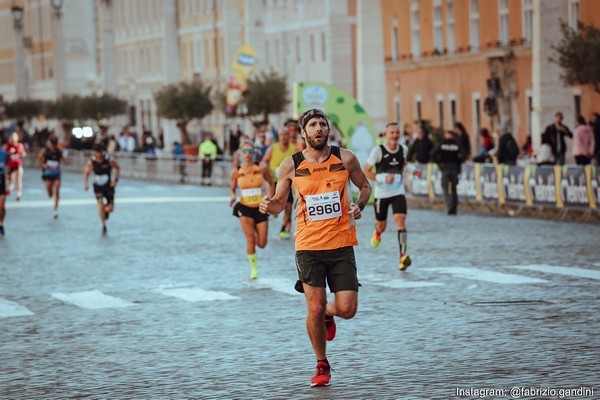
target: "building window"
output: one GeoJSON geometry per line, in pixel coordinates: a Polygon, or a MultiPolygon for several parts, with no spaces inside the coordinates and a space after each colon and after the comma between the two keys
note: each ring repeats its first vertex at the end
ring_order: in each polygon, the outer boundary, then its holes
{"type": "Polygon", "coordinates": [[[398,95],[394,97],[394,105],[395,117],[395,121],[400,125],[398,126],[402,126],[402,122],[401,105],[401,97],[398,95]]]}
{"type": "Polygon", "coordinates": [[[203,56],[202,39],[199,35],[195,38],[194,49],[194,72],[198,72],[198,73],[202,71],[203,61],[203,56]]]}
{"type": "Polygon", "coordinates": [[[415,96],[415,101],[416,119],[417,121],[421,121],[422,119],[422,98],[420,95],[416,95],[418,96],[415,96]]]}
{"type": "Polygon", "coordinates": [[[298,64],[301,63],[301,45],[300,36],[296,36],[295,40],[296,44],[296,61],[298,64]]]}
{"type": "Polygon", "coordinates": [[[270,60],[270,52],[269,43],[267,39],[265,42],[265,59],[267,66],[269,66],[271,65],[270,60]]]}
{"type": "Polygon", "coordinates": [[[446,6],[446,13],[447,23],[446,27],[447,31],[447,49],[449,53],[454,53],[455,49],[455,23],[454,8],[454,4],[452,0],[448,0],[446,6]]]}
{"type": "Polygon", "coordinates": [[[522,25],[523,23],[523,37],[526,43],[531,43],[533,35],[533,0],[522,0],[523,20],[522,25]]]}
{"type": "Polygon", "coordinates": [[[437,107],[438,121],[438,125],[441,129],[445,129],[444,118],[444,104],[443,95],[438,95],[437,98],[437,107]]]}
{"type": "Polygon", "coordinates": [[[569,0],[568,16],[569,20],[569,26],[573,29],[577,31],[578,29],[579,22],[580,18],[580,1],[578,0],[569,0]]]}
{"type": "Polygon", "coordinates": [[[443,22],[442,18],[443,16],[442,5],[441,0],[434,1],[433,16],[433,23],[434,45],[434,49],[441,52],[443,48],[443,22]]]}
{"type": "Polygon", "coordinates": [[[451,126],[453,127],[454,125],[457,121],[456,117],[457,113],[456,106],[456,100],[453,94],[450,98],[450,110],[451,126]]]}
{"type": "Polygon", "coordinates": [[[481,129],[482,125],[481,120],[481,98],[480,93],[473,93],[472,96],[472,129],[477,139],[477,145],[478,149],[481,145],[481,137],[479,133],[481,129]]]}
{"type": "Polygon", "coordinates": [[[509,41],[509,11],[508,0],[499,0],[499,39],[500,43],[504,46],[508,45],[509,41]]]}
{"type": "Polygon", "coordinates": [[[398,21],[396,17],[392,18],[392,29],[391,46],[392,60],[397,62],[398,58],[398,21]]]}
{"type": "Polygon", "coordinates": [[[274,64],[279,66],[282,64],[281,61],[281,53],[280,42],[279,38],[276,38],[275,40],[274,49],[275,53],[274,58],[274,64]]]}
{"type": "Polygon", "coordinates": [[[411,36],[412,52],[413,58],[418,59],[420,55],[420,20],[419,5],[417,2],[413,2],[411,6],[411,36]]]}
{"type": "Polygon", "coordinates": [[[314,63],[315,61],[315,47],[314,34],[311,33],[310,36],[310,46],[311,62],[314,63]]]}
{"type": "Polygon", "coordinates": [[[574,104],[575,118],[576,118],[581,115],[582,115],[582,109],[581,105],[582,103],[582,99],[581,94],[574,94],[573,101],[574,99],[574,104]]]}
{"type": "Polygon", "coordinates": [[[321,43],[322,57],[322,61],[324,61],[325,62],[327,57],[326,56],[326,36],[324,32],[322,32],[321,35],[321,43]]]}
{"type": "Polygon", "coordinates": [[[526,94],[526,104],[527,126],[527,132],[530,137],[532,134],[532,122],[533,102],[533,98],[530,90],[528,90],[526,94]]]}
{"type": "Polygon", "coordinates": [[[470,16],[469,15],[470,25],[470,42],[471,50],[475,51],[479,50],[480,44],[480,36],[479,23],[480,19],[479,10],[479,0],[470,0],[470,6],[469,10],[470,16]]]}

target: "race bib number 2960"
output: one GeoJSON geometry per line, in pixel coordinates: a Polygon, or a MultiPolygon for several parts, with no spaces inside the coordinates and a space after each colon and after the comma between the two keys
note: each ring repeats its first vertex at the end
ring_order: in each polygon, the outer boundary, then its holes
{"type": "Polygon", "coordinates": [[[340,217],[342,215],[341,206],[341,201],[339,191],[325,193],[314,195],[306,195],[306,205],[308,213],[308,218],[312,221],[323,220],[340,217]]]}

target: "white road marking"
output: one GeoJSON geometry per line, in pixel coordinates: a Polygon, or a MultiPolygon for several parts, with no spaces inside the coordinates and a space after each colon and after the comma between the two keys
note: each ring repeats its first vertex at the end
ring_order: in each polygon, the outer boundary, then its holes
{"type": "MultiPolygon", "coordinates": [[[[152,204],[175,203],[193,203],[220,202],[225,203],[231,198],[222,196],[220,197],[147,197],[121,198],[117,197],[115,201],[118,204],[152,204]]],[[[48,199],[43,200],[38,200],[15,202],[6,202],[6,209],[31,208],[47,208],[51,204],[48,199]]],[[[81,199],[65,199],[60,201],[60,207],[71,206],[83,206],[96,205],[97,201],[93,198],[81,199]]]]}
{"type": "MultiPolygon", "coordinates": [[[[444,284],[440,283],[421,281],[409,281],[401,279],[395,279],[397,280],[379,281],[380,282],[374,281],[368,281],[369,284],[373,284],[379,286],[397,289],[424,288],[425,287],[441,286],[444,284]]],[[[363,281],[362,279],[359,280],[363,281]]]]}
{"type": "Polygon", "coordinates": [[[126,300],[107,295],[97,290],[88,291],[71,293],[52,293],[52,297],[53,297],[64,302],[70,303],[82,308],[91,309],[117,308],[132,306],[135,304],[126,300]]]}
{"type": "Polygon", "coordinates": [[[600,271],[596,270],[579,268],[571,267],[565,267],[546,265],[522,265],[508,266],[507,268],[540,272],[545,273],[563,275],[581,278],[585,278],[597,280],[600,280],[600,271]]]}
{"type": "Polygon", "coordinates": [[[204,301],[227,300],[233,300],[239,298],[224,292],[214,291],[210,291],[198,288],[175,288],[173,289],[158,289],[157,292],[162,294],[168,296],[179,298],[189,302],[204,301]]]}
{"type": "Polygon", "coordinates": [[[10,301],[0,297],[0,318],[12,317],[19,316],[26,316],[33,315],[35,314],[25,307],[15,302],[10,301]]]}
{"type": "Polygon", "coordinates": [[[294,289],[295,281],[287,279],[279,278],[260,278],[256,281],[251,283],[252,286],[261,289],[270,289],[279,292],[291,295],[297,295],[301,294],[294,289]]]}
{"type": "Polygon", "coordinates": [[[497,272],[482,269],[461,267],[449,267],[447,268],[440,267],[436,268],[424,268],[421,270],[454,275],[462,278],[481,281],[504,284],[523,284],[546,283],[549,281],[538,278],[533,278],[520,275],[497,272]]]}

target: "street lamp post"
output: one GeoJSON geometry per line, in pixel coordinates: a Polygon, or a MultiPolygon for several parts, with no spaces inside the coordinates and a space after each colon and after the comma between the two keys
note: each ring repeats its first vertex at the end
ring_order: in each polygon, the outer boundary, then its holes
{"type": "Polygon", "coordinates": [[[52,0],[52,4],[54,9],[55,25],[55,31],[54,46],[55,52],[54,56],[56,97],[59,98],[66,90],[65,78],[66,72],[66,67],[64,57],[64,37],[62,19],[62,12],[63,0],[52,0]]]}
{"type": "Polygon", "coordinates": [[[16,91],[16,95],[17,99],[23,99],[27,98],[27,88],[25,74],[23,44],[22,29],[24,8],[18,5],[12,5],[11,10],[13,15],[15,39],[15,69],[16,91]]]}

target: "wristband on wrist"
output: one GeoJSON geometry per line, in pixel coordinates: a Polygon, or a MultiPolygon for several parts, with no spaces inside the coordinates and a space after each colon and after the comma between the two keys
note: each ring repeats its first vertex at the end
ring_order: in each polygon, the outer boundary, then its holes
{"type": "Polygon", "coordinates": [[[361,203],[362,202],[357,202],[357,207],[361,210],[359,211],[363,211],[365,207],[365,204],[361,203]]]}

